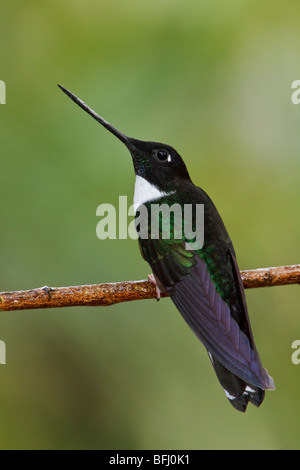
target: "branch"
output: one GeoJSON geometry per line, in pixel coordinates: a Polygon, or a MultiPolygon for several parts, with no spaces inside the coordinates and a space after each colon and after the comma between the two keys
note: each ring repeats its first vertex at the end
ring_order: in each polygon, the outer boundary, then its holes
{"type": "MultiPolygon", "coordinates": [[[[4,292],[0,293],[0,311],[6,311],[45,308],[51,308],[77,306],[106,306],[128,301],[156,298],[156,290],[154,286],[150,281],[143,280],[141,281],[132,281],[113,283],[53,288],[47,286],[40,288],[24,291],[4,292]]],[[[287,266],[241,271],[242,280],[245,288],[252,288],[276,286],[294,284],[300,284],[300,265],[287,266]]],[[[165,298],[168,294],[162,294],[165,298]]]]}

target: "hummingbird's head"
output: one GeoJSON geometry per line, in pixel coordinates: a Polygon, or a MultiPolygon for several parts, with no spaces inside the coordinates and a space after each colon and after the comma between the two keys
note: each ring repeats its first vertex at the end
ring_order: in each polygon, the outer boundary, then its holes
{"type": "Polygon", "coordinates": [[[134,139],[127,136],[114,127],[90,108],[80,99],[68,90],[58,84],[64,93],[114,135],[126,145],[130,152],[132,157],[136,176],[140,176],[156,187],[161,190],[167,190],[175,186],[184,180],[190,180],[190,178],[184,161],[174,148],[165,144],[160,143],[143,141],[134,139]]]}
{"type": "Polygon", "coordinates": [[[174,187],[178,183],[183,180],[189,180],[190,178],[185,164],[183,160],[176,150],[170,146],[162,143],[142,141],[131,138],[128,138],[128,142],[126,144],[132,156],[134,166],[135,174],[143,178],[160,189],[167,190],[174,187]]]}

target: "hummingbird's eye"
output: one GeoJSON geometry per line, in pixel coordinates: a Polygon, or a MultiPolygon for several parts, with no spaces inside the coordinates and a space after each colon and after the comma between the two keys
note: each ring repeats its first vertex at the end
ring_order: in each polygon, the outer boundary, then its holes
{"type": "Polygon", "coordinates": [[[169,153],[164,149],[162,149],[157,151],[156,156],[160,161],[166,161],[170,162],[171,161],[171,157],[169,153]]]}

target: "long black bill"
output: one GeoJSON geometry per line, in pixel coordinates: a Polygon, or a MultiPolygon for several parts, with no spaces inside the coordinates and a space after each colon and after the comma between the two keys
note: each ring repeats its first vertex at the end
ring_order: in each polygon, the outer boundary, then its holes
{"type": "Polygon", "coordinates": [[[88,106],[80,99],[75,95],[71,92],[62,86],[58,84],[58,87],[73,101],[78,105],[98,122],[113,134],[129,148],[133,145],[130,142],[131,139],[121,132],[114,127],[108,122],[99,115],[88,106]]]}

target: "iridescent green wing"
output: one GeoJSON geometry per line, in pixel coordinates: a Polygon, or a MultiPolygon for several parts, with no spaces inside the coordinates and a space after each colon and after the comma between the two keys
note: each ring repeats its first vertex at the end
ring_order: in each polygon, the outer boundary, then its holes
{"type": "Polygon", "coordinates": [[[209,230],[210,222],[210,214],[207,210],[205,237],[205,242],[203,248],[196,250],[189,250],[188,245],[191,240],[185,237],[183,223],[181,229],[181,237],[178,233],[178,226],[171,219],[170,228],[170,239],[163,238],[163,227],[167,228],[167,221],[163,214],[160,218],[161,226],[157,239],[152,236],[150,224],[148,231],[148,239],[139,239],[142,254],[151,267],[152,271],[158,282],[169,294],[171,298],[186,321],[216,361],[248,384],[261,389],[271,388],[273,385],[268,375],[262,366],[254,344],[244,300],[242,286],[239,282],[239,274],[237,266],[233,261],[236,257],[230,251],[230,245],[223,238],[216,235],[211,239],[209,230]]]}

